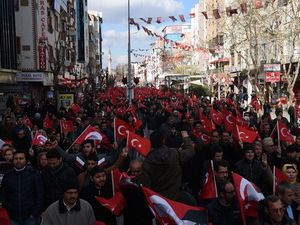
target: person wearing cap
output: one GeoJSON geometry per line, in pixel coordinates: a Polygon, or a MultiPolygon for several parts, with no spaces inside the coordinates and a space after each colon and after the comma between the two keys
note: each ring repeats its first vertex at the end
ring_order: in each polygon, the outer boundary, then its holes
{"type": "Polygon", "coordinates": [[[93,209],[91,205],[85,200],[79,198],[79,187],[78,183],[72,180],[66,180],[63,186],[63,194],[61,198],[49,206],[44,213],[42,217],[42,221],[41,225],[92,225],[96,221],[93,209]]]}
{"type": "Polygon", "coordinates": [[[244,158],[235,164],[235,172],[239,174],[245,178],[246,179],[252,182],[260,188],[264,194],[267,194],[271,192],[272,182],[272,173],[270,167],[268,166],[267,159],[266,155],[263,157],[261,162],[255,159],[254,146],[254,145],[249,143],[245,143],[244,142],[243,147],[244,158]]]}

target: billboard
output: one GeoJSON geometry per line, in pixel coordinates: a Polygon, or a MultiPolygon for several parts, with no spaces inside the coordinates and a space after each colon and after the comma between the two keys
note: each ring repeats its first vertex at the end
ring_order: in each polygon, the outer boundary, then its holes
{"type": "Polygon", "coordinates": [[[270,83],[280,82],[280,80],[281,72],[280,74],[281,68],[281,64],[264,64],[264,70],[265,78],[265,82],[272,82],[270,83]]]}

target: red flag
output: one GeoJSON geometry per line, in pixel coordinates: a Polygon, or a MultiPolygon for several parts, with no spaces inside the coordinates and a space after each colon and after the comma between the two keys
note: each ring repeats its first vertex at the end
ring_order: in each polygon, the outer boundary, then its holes
{"type": "Polygon", "coordinates": [[[295,118],[297,123],[298,119],[300,119],[300,109],[298,105],[295,105],[295,118]]]}
{"type": "Polygon", "coordinates": [[[104,135],[101,133],[95,128],[89,125],[79,136],[73,143],[74,144],[78,144],[78,145],[82,144],[83,141],[89,139],[100,142],[104,139],[104,135]]]}
{"type": "Polygon", "coordinates": [[[209,144],[211,140],[211,137],[203,133],[201,133],[200,136],[201,139],[205,145],[209,144]]]}
{"type": "Polygon", "coordinates": [[[222,113],[218,111],[213,108],[210,110],[210,117],[213,121],[215,124],[220,125],[223,123],[223,117],[222,113]]]}
{"type": "Polygon", "coordinates": [[[71,111],[72,109],[73,113],[79,113],[81,110],[80,106],[78,104],[74,103],[71,105],[71,111]]]}
{"type": "Polygon", "coordinates": [[[27,115],[23,117],[23,125],[24,123],[27,127],[32,128],[33,126],[33,125],[31,121],[28,117],[27,115]]]}
{"type": "Polygon", "coordinates": [[[139,152],[141,155],[146,156],[150,150],[151,146],[150,140],[142,137],[134,133],[129,131],[127,138],[127,146],[130,148],[132,148],[139,152]]]}
{"type": "Polygon", "coordinates": [[[265,198],[264,197],[264,196],[255,185],[246,179],[239,175],[235,173],[232,173],[232,177],[236,192],[238,201],[239,204],[244,225],[246,224],[246,216],[256,217],[258,216],[257,207],[257,203],[265,198]]]}
{"type": "Polygon", "coordinates": [[[96,197],[96,200],[103,206],[109,210],[116,216],[120,215],[123,210],[125,206],[125,199],[121,192],[117,192],[112,198],[108,199],[106,199],[102,197],[96,197]]]}
{"type": "Polygon", "coordinates": [[[226,109],[223,109],[223,119],[225,127],[226,132],[227,131],[231,131],[235,129],[236,120],[231,112],[226,109]]]}
{"type": "Polygon", "coordinates": [[[182,21],[180,22],[186,22],[184,15],[180,14],[182,15],[179,15],[180,20],[182,21]]]}
{"type": "Polygon", "coordinates": [[[236,125],[236,129],[234,133],[233,131],[233,135],[239,140],[243,142],[252,143],[255,141],[258,136],[257,137],[257,132],[241,126],[236,125]]]}
{"type": "Polygon", "coordinates": [[[134,128],[137,130],[141,128],[139,127],[141,127],[143,123],[142,120],[141,120],[134,115],[133,116],[133,120],[134,128]]]}
{"type": "Polygon", "coordinates": [[[204,199],[208,199],[217,198],[218,196],[216,186],[215,179],[213,171],[213,163],[211,160],[211,165],[208,170],[206,174],[206,178],[201,190],[200,190],[198,198],[199,200],[204,199]]]}
{"type": "Polygon", "coordinates": [[[96,221],[92,224],[95,225],[107,225],[103,222],[101,221],[96,221]]]}
{"type": "Polygon", "coordinates": [[[35,145],[40,147],[44,146],[46,142],[48,139],[47,137],[38,132],[36,132],[34,139],[32,141],[32,145],[35,145]]]}
{"type": "Polygon", "coordinates": [[[119,169],[118,168],[114,168],[116,169],[111,170],[111,174],[112,186],[113,194],[114,194],[119,191],[119,184],[121,176],[121,173],[119,169]]]}
{"type": "Polygon", "coordinates": [[[11,224],[10,221],[7,211],[5,210],[6,209],[1,207],[0,210],[0,224],[3,225],[9,225],[11,224]]]}
{"type": "Polygon", "coordinates": [[[114,126],[115,138],[118,139],[126,138],[129,131],[133,131],[132,127],[127,123],[117,118],[115,118],[114,122],[114,126]]]}
{"type": "Polygon", "coordinates": [[[207,211],[203,208],[186,205],[182,203],[176,202],[168,199],[154,192],[147,188],[142,187],[142,189],[146,198],[148,205],[151,209],[152,213],[159,222],[159,224],[168,224],[172,225],[183,224],[202,224],[204,225],[208,223],[207,218],[207,211]]]}
{"type": "Polygon", "coordinates": [[[203,112],[200,115],[200,122],[201,122],[204,129],[206,131],[209,133],[210,133],[215,130],[215,126],[211,120],[206,116],[205,116],[203,112]]]}
{"type": "Polygon", "coordinates": [[[276,189],[278,185],[279,184],[284,181],[288,181],[288,177],[279,169],[274,166],[273,167],[273,194],[277,193],[276,192],[276,189]]]}
{"type": "Polygon", "coordinates": [[[53,120],[49,117],[48,113],[47,113],[43,121],[43,128],[45,129],[49,129],[49,128],[53,129],[53,120]]]}
{"type": "Polygon", "coordinates": [[[284,122],[278,121],[277,122],[277,127],[278,137],[280,141],[288,142],[292,142],[292,143],[294,142],[294,138],[291,134],[289,129],[284,122]]]}
{"type": "Polygon", "coordinates": [[[71,121],[64,120],[60,120],[60,122],[61,132],[64,133],[73,132],[75,129],[73,125],[73,122],[71,121]]]}

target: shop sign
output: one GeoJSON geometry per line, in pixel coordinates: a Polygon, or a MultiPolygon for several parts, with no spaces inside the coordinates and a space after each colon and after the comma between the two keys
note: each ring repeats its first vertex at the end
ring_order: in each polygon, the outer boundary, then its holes
{"type": "Polygon", "coordinates": [[[58,96],[58,98],[59,102],[58,107],[61,107],[62,106],[66,108],[70,108],[71,106],[74,102],[74,93],[60,93],[58,96]]]}
{"type": "Polygon", "coordinates": [[[19,82],[43,82],[44,73],[38,72],[21,72],[16,74],[16,81],[19,82]]]}
{"type": "Polygon", "coordinates": [[[281,69],[281,65],[279,64],[264,64],[265,81],[266,82],[272,82],[270,83],[280,82],[280,78],[281,72],[280,74],[281,69]]]}

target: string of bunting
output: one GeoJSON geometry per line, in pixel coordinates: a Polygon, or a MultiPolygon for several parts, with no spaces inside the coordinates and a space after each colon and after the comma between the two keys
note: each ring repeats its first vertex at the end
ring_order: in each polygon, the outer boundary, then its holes
{"type": "MultiPolygon", "coordinates": [[[[177,16],[172,16],[164,17],[160,16],[156,17],[152,17],[142,18],[144,17],[138,18],[130,18],[133,20],[139,20],[147,24],[151,24],[155,23],[160,24],[160,23],[172,21],[173,22],[186,22],[186,20],[187,16],[181,14],[177,16]]],[[[190,18],[194,18],[195,17],[195,13],[190,13],[188,17],[190,18]]]]}

